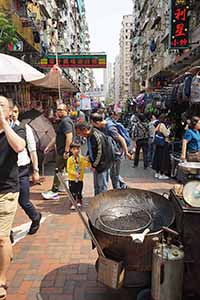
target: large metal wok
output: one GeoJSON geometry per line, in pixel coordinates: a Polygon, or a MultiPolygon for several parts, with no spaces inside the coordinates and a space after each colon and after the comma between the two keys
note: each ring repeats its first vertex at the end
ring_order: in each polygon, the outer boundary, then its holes
{"type": "Polygon", "coordinates": [[[194,175],[199,175],[200,173],[200,162],[184,162],[182,163],[181,163],[178,165],[181,170],[182,168],[182,171],[186,174],[191,175],[189,174],[194,175]]]}
{"type": "Polygon", "coordinates": [[[90,226],[104,253],[109,257],[118,260],[123,260],[127,270],[136,271],[150,271],[151,269],[152,250],[155,245],[156,241],[155,237],[161,238],[163,230],[163,226],[168,227],[173,223],[175,216],[171,203],[164,197],[156,193],[137,189],[129,189],[125,190],[112,190],[98,195],[91,200],[87,212],[90,226]],[[136,233],[141,233],[146,229],[150,230],[143,243],[136,243],[131,239],[131,234],[136,233]]]}

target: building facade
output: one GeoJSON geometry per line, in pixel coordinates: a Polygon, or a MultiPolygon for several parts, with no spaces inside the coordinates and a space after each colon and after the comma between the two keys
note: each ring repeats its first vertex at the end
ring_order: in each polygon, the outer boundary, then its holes
{"type": "Polygon", "coordinates": [[[114,69],[114,100],[117,104],[120,100],[120,59],[119,55],[115,58],[114,69]]]}
{"type": "Polygon", "coordinates": [[[169,49],[170,10],[168,1],[162,0],[143,0],[141,1],[133,0],[133,17],[132,53],[132,67],[131,78],[132,86],[131,86],[133,95],[137,95],[142,89],[151,90],[161,86],[167,85],[172,79],[186,71],[193,66],[198,65],[200,61],[200,48],[199,44],[200,30],[200,1],[197,0],[189,1],[190,7],[189,17],[190,26],[190,30],[189,34],[190,38],[190,48],[183,50],[173,50],[169,49]]]}
{"type": "MultiPolygon", "coordinates": [[[[13,52],[8,50],[8,54],[16,56],[35,66],[37,66],[39,59],[49,54],[62,53],[75,53],[90,52],[90,39],[88,26],[87,22],[85,5],[84,0],[35,0],[31,1],[15,0],[0,0],[0,11],[10,18],[17,32],[17,37],[19,41],[23,43],[23,48],[19,51],[13,52]]],[[[81,91],[87,91],[93,83],[93,75],[91,71],[86,69],[66,69],[65,72],[72,77],[75,83],[79,85],[81,91]]]]}
{"type": "Polygon", "coordinates": [[[128,97],[132,96],[130,94],[130,85],[131,65],[131,58],[132,54],[131,47],[132,41],[131,39],[132,35],[133,19],[133,15],[125,15],[124,17],[123,15],[122,27],[120,33],[120,43],[119,41],[120,49],[119,57],[120,61],[120,99],[125,101],[128,97]]]}

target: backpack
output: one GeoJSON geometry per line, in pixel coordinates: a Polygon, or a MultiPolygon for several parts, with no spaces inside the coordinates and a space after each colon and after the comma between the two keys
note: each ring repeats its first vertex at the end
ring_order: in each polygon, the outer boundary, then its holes
{"type": "Polygon", "coordinates": [[[126,143],[127,147],[130,147],[131,143],[131,139],[129,134],[125,127],[120,123],[113,120],[110,120],[110,118],[107,122],[108,126],[108,130],[109,128],[109,127],[113,126],[117,128],[118,132],[124,139],[126,143]]]}
{"type": "MultiPolygon", "coordinates": [[[[97,132],[101,140],[102,144],[102,155],[101,160],[99,164],[96,168],[96,169],[98,172],[102,172],[109,169],[110,168],[113,161],[117,159],[117,150],[118,148],[116,143],[111,136],[106,135],[102,132],[95,128],[94,130],[97,132]]],[[[91,153],[90,150],[89,153],[91,153]]],[[[91,154],[90,157],[91,159],[91,154]]]]}
{"type": "Polygon", "coordinates": [[[137,124],[136,122],[132,129],[132,138],[138,140],[139,140],[143,139],[148,138],[148,129],[146,125],[141,122],[137,122],[137,124]]]}

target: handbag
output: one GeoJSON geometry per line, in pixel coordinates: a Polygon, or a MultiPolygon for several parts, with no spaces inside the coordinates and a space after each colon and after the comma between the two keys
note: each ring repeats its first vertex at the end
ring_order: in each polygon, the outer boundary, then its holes
{"type": "Polygon", "coordinates": [[[165,139],[164,135],[160,132],[156,132],[154,141],[155,145],[163,147],[165,144],[165,139]]]}
{"type": "Polygon", "coordinates": [[[155,145],[163,147],[164,146],[166,141],[165,140],[165,136],[159,131],[160,127],[159,127],[158,131],[155,132],[155,134],[154,141],[155,145]]]}

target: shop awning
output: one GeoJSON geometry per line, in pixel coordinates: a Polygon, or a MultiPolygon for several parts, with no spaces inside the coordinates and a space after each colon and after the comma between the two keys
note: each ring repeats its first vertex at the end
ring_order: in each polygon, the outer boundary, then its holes
{"type": "Polygon", "coordinates": [[[18,83],[22,81],[23,80],[27,82],[44,78],[46,76],[45,75],[23,61],[12,56],[0,53],[0,83],[18,83]]]}
{"type": "Polygon", "coordinates": [[[39,80],[33,81],[31,83],[36,86],[41,87],[52,89],[59,89],[75,93],[79,91],[78,87],[64,74],[60,68],[55,65],[44,78],[39,80]]]}

